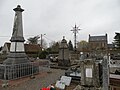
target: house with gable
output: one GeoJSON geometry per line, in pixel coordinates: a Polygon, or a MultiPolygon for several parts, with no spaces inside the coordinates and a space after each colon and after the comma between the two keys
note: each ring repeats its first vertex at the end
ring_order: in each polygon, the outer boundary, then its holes
{"type": "Polygon", "coordinates": [[[99,60],[103,58],[103,56],[107,53],[108,47],[108,43],[107,34],[98,36],[91,36],[89,33],[88,45],[89,43],[89,55],[92,57],[94,57],[99,60]]]}
{"type": "MultiPolygon", "coordinates": [[[[25,53],[30,57],[37,57],[38,55],[42,50],[41,46],[38,44],[24,44],[25,49],[25,53]]],[[[10,52],[10,48],[11,44],[12,43],[6,42],[3,47],[1,51],[2,54],[8,54],[10,52]]]]}
{"type": "Polygon", "coordinates": [[[107,50],[108,46],[107,34],[99,36],[91,36],[89,33],[89,40],[88,38],[89,45],[89,49],[92,50],[107,50]]]}

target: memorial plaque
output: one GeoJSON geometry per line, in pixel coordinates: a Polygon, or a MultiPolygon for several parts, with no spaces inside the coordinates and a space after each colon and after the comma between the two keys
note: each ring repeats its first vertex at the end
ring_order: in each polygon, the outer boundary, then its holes
{"type": "Polygon", "coordinates": [[[92,78],[92,68],[86,68],[86,77],[91,78],[92,78]]]}

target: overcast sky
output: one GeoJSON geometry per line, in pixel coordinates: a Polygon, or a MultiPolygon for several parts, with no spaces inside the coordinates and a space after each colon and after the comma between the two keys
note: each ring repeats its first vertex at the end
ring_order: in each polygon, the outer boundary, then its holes
{"type": "Polygon", "coordinates": [[[75,24],[76,23],[79,28],[82,29],[77,35],[77,41],[84,40],[88,41],[88,38],[89,34],[94,35],[103,35],[108,34],[108,40],[110,44],[113,40],[114,35],[115,37],[115,32],[120,32],[120,0],[0,0],[0,46],[2,46],[5,42],[9,41],[12,33],[13,23],[15,12],[12,10],[19,4],[25,10],[22,15],[23,15],[23,26],[25,38],[26,40],[30,37],[31,37],[42,34],[47,34],[43,38],[49,43],[52,41],[57,41],[61,40],[63,36],[65,36],[67,40],[72,40],[73,42],[73,33],[70,31],[75,24]]]}

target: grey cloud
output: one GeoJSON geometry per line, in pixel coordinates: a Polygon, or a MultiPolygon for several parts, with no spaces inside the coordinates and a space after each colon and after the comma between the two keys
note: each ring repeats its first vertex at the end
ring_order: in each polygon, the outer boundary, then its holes
{"type": "MultiPolygon", "coordinates": [[[[0,6],[0,10],[1,11],[0,16],[0,20],[2,20],[2,24],[0,21],[0,30],[2,34],[0,34],[1,37],[2,35],[6,36],[10,36],[11,35],[12,31],[13,21],[14,16],[14,12],[12,9],[18,5],[16,4],[20,4],[25,10],[23,13],[24,34],[27,35],[36,35],[44,33],[46,33],[46,37],[47,37],[53,40],[58,41],[56,40],[61,40],[62,36],[66,36],[67,39],[70,40],[69,39],[73,40],[73,35],[71,31],[69,31],[73,28],[70,26],[74,26],[74,25],[76,22],[78,26],[79,24],[81,29],[82,28],[78,35],[78,41],[83,40],[81,39],[87,40],[88,38],[88,34],[97,35],[108,33],[109,38],[109,42],[112,42],[114,36],[114,32],[117,31],[119,31],[120,27],[120,0],[15,0],[7,1],[9,0],[3,1],[4,0],[0,1],[0,5],[1,5],[1,1],[2,2],[2,6],[0,6]]],[[[4,42],[9,40],[10,37],[8,38],[2,38],[0,37],[0,45],[3,45],[4,42]]],[[[28,37],[25,36],[26,40],[28,37]]],[[[46,41],[50,42],[49,40],[46,41]]]]}

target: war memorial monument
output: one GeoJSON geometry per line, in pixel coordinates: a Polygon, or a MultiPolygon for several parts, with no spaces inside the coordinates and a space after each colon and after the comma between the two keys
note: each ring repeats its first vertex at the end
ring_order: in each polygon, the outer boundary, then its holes
{"type": "Polygon", "coordinates": [[[2,79],[4,78],[6,80],[14,79],[29,75],[31,75],[35,72],[39,70],[36,69],[38,69],[37,67],[32,64],[34,63],[31,63],[28,57],[25,52],[24,46],[24,42],[25,40],[23,36],[23,32],[22,17],[22,13],[24,10],[24,8],[23,10],[19,4],[17,7],[13,9],[15,12],[14,23],[13,27],[13,31],[12,36],[10,40],[11,41],[10,52],[8,55],[6,60],[4,61],[2,66],[3,66],[0,70],[0,78],[2,79]]]}

